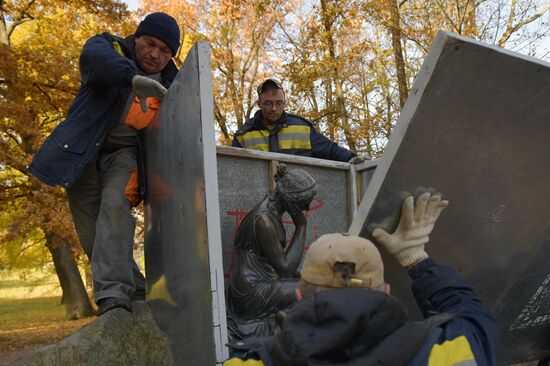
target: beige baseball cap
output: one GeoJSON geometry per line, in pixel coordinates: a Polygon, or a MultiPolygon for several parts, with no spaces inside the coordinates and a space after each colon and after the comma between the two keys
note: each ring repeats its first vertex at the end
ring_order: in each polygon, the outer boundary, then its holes
{"type": "Polygon", "coordinates": [[[380,253],[372,242],[363,238],[346,234],[333,233],[320,236],[309,248],[305,257],[301,274],[304,280],[314,285],[338,288],[343,287],[355,287],[374,288],[384,284],[384,268],[380,253]]]}

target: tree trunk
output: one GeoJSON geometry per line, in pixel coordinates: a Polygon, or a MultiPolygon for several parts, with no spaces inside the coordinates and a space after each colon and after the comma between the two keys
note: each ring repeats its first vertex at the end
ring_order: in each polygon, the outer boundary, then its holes
{"type": "Polygon", "coordinates": [[[465,27],[465,36],[473,38],[477,38],[478,36],[477,22],[476,17],[476,13],[477,7],[476,2],[466,2],[465,27]]]}
{"type": "Polygon", "coordinates": [[[63,302],[66,308],[66,319],[73,320],[96,315],[92,306],[85,288],[70,246],[67,240],[55,234],[48,234],[46,237],[46,246],[51,253],[55,268],[63,293],[63,302]]]}
{"type": "MultiPolygon", "coordinates": [[[[338,62],[336,55],[336,49],[333,37],[333,28],[332,30],[333,19],[331,19],[331,12],[328,7],[327,0],[320,0],[321,5],[322,17],[325,32],[325,36],[330,60],[331,70],[331,76],[335,87],[336,105],[336,109],[348,144],[351,151],[356,151],[355,142],[349,125],[347,113],[345,106],[345,99],[343,93],[343,84],[339,75],[340,72],[338,62]]],[[[334,135],[330,137],[334,140],[334,135]]]]}
{"type": "Polygon", "coordinates": [[[329,77],[325,77],[325,83],[324,81],[325,87],[325,109],[327,113],[327,123],[329,135],[329,138],[334,141],[336,134],[336,122],[334,117],[333,108],[334,110],[333,104],[332,87],[332,83],[329,77]]]}
{"type": "Polygon", "coordinates": [[[221,131],[223,135],[223,139],[222,143],[225,145],[230,145],[231,143],[230,137],[228,132],[226,120],[225,116],[222,113],[217,102],[215,100],[214,102],[214,111],[215,117],[217,121],[221,131]]]}
{"type": "Polygon", "coordinates": [[[405,65],[401,43],[401,38],[400,15],[397,0],[388,0],[388,5],[390,9],[391,21],[390,31],[392,39],[392,47],[394,55],[395,65],[396,69],[400,103],[400,107],[403,108],[408,95],[407,79],[406,78],[405,65]]]}
{"type": "Polygon", "coordinates": [[[10,46],[10,42],[7,27],[6,20],[5,22],[6,14],[2,11],[0,11],[0,43],[6,45],[6,46],[10,46]]]}

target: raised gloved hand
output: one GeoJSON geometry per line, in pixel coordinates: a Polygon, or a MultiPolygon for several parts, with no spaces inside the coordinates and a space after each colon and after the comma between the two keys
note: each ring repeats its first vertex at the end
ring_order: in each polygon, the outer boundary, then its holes
{"type": "Polygon", "coordinates": [[[155,97],[161,100],[167,92],[167,89],[163,85],[156,81],[147,77],[139,75],[135,75],[132,79],[132,87],[133,91],[140,101],[140,105],[143,112],[147,112],[147,97],[155,97]]]}
{"type": "Polygon", "coordinates": [[[361,155],[356,155],[356,156],[352,158],[347,162],[350,164],[357,165],[362,163],[365,162],[366,159],[361,155]]]}
{"type": "Polygon", "coordinates": [[[431,195],[428,191],[419,196],[415,204],[413,196],[409,196],[403,203],[401,218],[397,228],[393,234],[389,234],[382,229],[378,228],[374,230],[372,234],[375,240],[379,243],[390,253],[394,256],[401,266],[405,267],[409,267],[429,257],[424,249],[425,245],[429,240],[429,235],[433,229],[435,223],[442,211],[447,206],[449,202],[441,199],[441,195],[431,195]]]}

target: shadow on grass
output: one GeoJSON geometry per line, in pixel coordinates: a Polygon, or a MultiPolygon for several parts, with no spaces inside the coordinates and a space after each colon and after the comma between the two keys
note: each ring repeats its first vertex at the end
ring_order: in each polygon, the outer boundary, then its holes
{"type": "Polygon", "coordinates": [[[73,333],[95,318],[89,318],[72,321],[65,320],[65,308],[60,302],[60,296],[54,296],[52,297],[42,297],[23,299],[0,298],[0,352],[5,352],[28,348],[35,345],[52,344],[73,333]]]}

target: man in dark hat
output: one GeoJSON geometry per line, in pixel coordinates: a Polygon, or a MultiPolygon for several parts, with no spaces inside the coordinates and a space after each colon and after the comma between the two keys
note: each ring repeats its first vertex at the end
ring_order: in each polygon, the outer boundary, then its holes
{"type": "Polygon", "coordinates": [[[235,133],[231,146],[257,150],[291,154],[352,163],[356,164],[365,161],[353,152],[341,147],[323,135],[317,132],[313,124],[303,117],[285,112],[286,100],[285,93],[282,85],[277,79],[268,78],[257,87],[259,111],[235,133]]]}
{"type": "Polygon", "coordinates": [[[29,171],[46,184],[63,186],[66,190],[72,215],[81,244],[92,265],[95,298],[101,314],[115,308],[122,308],[131,311],[131,300],[145,298],[144,278],[132,256],[134,239],[135,221],[130,210],[140,202],[145,192],[142,131],[155,116],[162,100],[178,71],[172,60],[180,46],[180,29],[175,19],[164,13],[152,13],[145,17],[131,37],[123,38],[107,33],[98,34],[86,41],[80,56],[81,86],[68,112],[67,118],[57,126],[38,151],[29,167],[29,171]]]}

